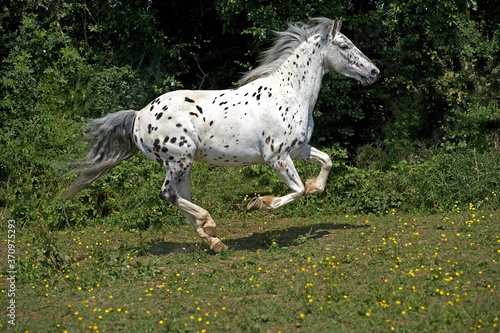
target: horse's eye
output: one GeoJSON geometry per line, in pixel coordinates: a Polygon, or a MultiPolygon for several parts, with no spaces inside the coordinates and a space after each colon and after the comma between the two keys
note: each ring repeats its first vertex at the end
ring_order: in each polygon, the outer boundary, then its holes
{"type": "Polygon", "coordinates": [[[339,47],[341,50],[347,50],[349,49],[349,45],[347,44],[340,44],[339,47]]]}

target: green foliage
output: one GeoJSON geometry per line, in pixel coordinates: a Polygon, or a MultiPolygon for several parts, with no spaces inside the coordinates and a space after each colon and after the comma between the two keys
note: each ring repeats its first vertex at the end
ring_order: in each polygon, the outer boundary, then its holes
{"type": "Polygon", "coordinates": [[[409,154],[404,160],[400,157],[395,162],[380,149],[372,148],[365,150],[364,154],[371,153],[372,161],[367,157],[360,161],[361,166],[374,172],[378,172],[383,179],[372,179],[376,182],[380,182],[382,188],[385,192],[391,190],[401,198],[396,206],[387,206],[409,211],[413,210],[430,211],[451,210],[456,205],[463,205],[469,203],[476,205],[486,205],[494,209],[498,206],[497,189],[500,180],[498,176],[498,165],[500,156],[496,151],[486,152],[479,152],[473,149],[459,149],[452,151],[444,149],[422,150],[420,154],[409,154]],[[387,163],[379,163],[384,160],[387,163]]]}
{"type": "Polygon", "coordinates": [[[453,153],[443,153],[435,155],[416,165],[409,167],[404,167],[399,183],[407,197],[406,206],[428,210],[432,208],[443,210],[451,210],[456,205],[463,205],[468,202],[478,206],[498,207],[499,201],[497,196],[499,180],[498,174],[500,159],[500,154],[493,152],[485,152],[479,153],[475,150],[458,151],[453,153]]]}
{"type": "Polygon", "coordinates": [[[448,148],[469,146],[483,149],[492,146],[492,136],[498,135],[498,106],[496,102],[498,89],[494,88],[498,83],[498,64],[496,60],[499,52],[498,33],[498,25],[494,18],[496,9],[489,12],[487,5],[479,6],[473,1],[442,1],[438,4],[423,0],[412,2],[391,2],[384,22],[386,30],[379,40],[384,44],[384,52],[381,62],[386,69],[384,84],[389,90],[382,91],[380,97],[389,107],[387,114],[391,122],[382,128],[389,143],[397,145],[425,142],[433,144],[438,141],[448,148]]]}
{"type": "MultiPolygon", "coordinates": [[[[453,208],[454,204],[481,203],[498,209],[498,199],[492,194],[499,185],[498,160],[500,114],[498,104],[500,35],[497,22],[498,6],[490,0],[477,5],[474,1],[462,1],[362,2],[344,1],[333,6],[326,1],[219,1],[215,4],[147,1],[68,1],[62,2],[25,0],[6,3],[0,16],[0,94],[0,205],[8,215],[29,225],[42,225],[50,230],[86,226],[98,223],[142,230],[164,224],[175,226],[185,221],[178,211],[158,198],[164,170],[140,155],[126,161],[72,201],[62,201],[60,194],[74,178],[65,176],[72,167],[70,161],[85,154],[86,145],[81,142],[85,120],[122,109],[139,109],[158,94],[181,88],[227,88],[240,77],[238,73],[255,65],[257,54],[272,43],[272,30],[283,30],[289,21],[307,21],[311,16],[344,17],[343,30],[382,70],[380,81],[367,89],[337,75],[326,76],[314,113],[316,122],[313,144],[329,152],[335,162],[326,190],[321,196],[309,196],[274,213],[246,212],[245,207],[249,199],[257,194],[284,194],[289,191],[278,176],[263,164],[235,170],[201,164],[194,166],[192,198],[218,218],[237,218],[255,214],[278,216],[309,216],[316,213],[363,212],[383,213],[393,208],[425,212],[453,208]]],[[[297,169],[304,180],[316,176],[318,165],[298,161],[297,169]]]]}
{"type": "Polygon", "coordinates": [[[351,213],[361,212],[366,213],[385,213],[393,208],[399,208],[404,200],[404,196],[394,184],[393,174],[374,170],[359,169],[354,167],[347,167],[344,173],[333,181],[329,190],[332,196],[331,202],[336,204],[344,211],[351,213]]]}

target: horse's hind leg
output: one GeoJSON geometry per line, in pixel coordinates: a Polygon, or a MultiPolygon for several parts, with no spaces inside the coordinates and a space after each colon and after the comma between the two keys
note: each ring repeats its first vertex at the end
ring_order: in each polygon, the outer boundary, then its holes
{"type": "Polygon", "coordinates": [[[216,237],[217,233],[216,224],[208,212],[204,209],[196,205],[191,202],[190,191],[191,184],[190,175],[188,174],[186,178],[179,184],[179,190],[180,196],[177,205],[184,215],[190,222],[193,227],[198,233],[201,238],[207,243],[214,252],[218,252],[227,247],[216,237]]]}
{"type": "Polygon", "coordinates": [[[167,167],[167,175],[159,196],[164,200],[173,204],[179,208],[184,216],[187,218],[202,240],[209,246],[211,250],[217,253],[226,248],[226,247],[216,235],[216,225],[214,221],[206,210],[192,203],[190,195],[190,172],[191,164],[183,170],[177,172],[167,167]]]}

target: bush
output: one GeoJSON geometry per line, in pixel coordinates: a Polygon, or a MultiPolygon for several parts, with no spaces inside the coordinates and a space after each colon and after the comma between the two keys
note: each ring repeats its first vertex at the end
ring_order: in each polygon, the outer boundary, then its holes
{"type": "Polygon", "coordinates": [[[443,210],[449,210],[456,205],[462,206],[472,203],[476,205],[488,205],[493,209],[499,209],[499,202],[496,197],[496,193],[500,187],[500,155],[497,151],[489,152],[477,152],[474,148],[465,150],[457,150],[453,152],[445,152],[441,150],[428,159],[416,165],[407,166],[397,173],[401,176],[399,180],[400,187],[406,192],[405,209],[417,209],[428,211],[436,209],[443,210]]]}
{"type": "MultiPolygon", "coordinates": [[[[335,147],[327,150],[335,163],[323,194],[307,196],[296,202],[272,212],[246,212],[246,205],[253,196],[269,193],[283,195],[290,192],[276,174],[266,165],[256,165],[243,168],[223,168],[195,162],[192,174],[193,185],[192,192],[193,201],[210,212],[214,219],[237,219],[241,217],[271,215],[278,217],[308,217],[319,214],[324,215],[368,213],[383,214],[395,209],[406,212],[431,213],[472,205],[494,210],[500,208],[498,190],[500,183],[500,155],[496,151],[484,152],[468,149],[449,151],[443,148],[429,150],[419,156],[412,154],[384,171],[378,166],[389,164],[383,161],[363,161],[363,166],[353,166],[346,163],[344,150],[335,147]]],[[[24,179],[30,181],[16,191],[8,191],[7,216],[28,223],[41,223],[51,230],[77,226],[82,227],[94,223],[119,226],[125,229],[138,229],[157,228],[162,225],[175,226],[186,222],[179,209],[162,201],[158,195],[164,176],[164,170],[157,164],[138,154],[117,167],[87,189],[83,190],[74,201],[63,201],[59,195],[71,183],[72,177],[59,178],[57,163],[44,165],[32,165],[33,170],[40,170],[38,175],[26,175],[24,179]]],[[[297,169],[303,180],[316,176],[320,166],[307,162],[296,162],[297,169]]],[[[389,159],[388,155],[374,153],[373,157],[389,159]]]]}
{"type": "MultiPolygon", "coordinates": [[[[387,200],[382,200],[378,210],[382,211],[387,208],[397,208],[408,211],[432,212],[438,210],[450,210],[456,205],[464,206],[470,203],[490,205],[492,209],[499,209],[499,203],[495,195],[500,183],[500,154],[496,151],[486,152],[479,152],[474,149],[459,149],[451,150],[444,148],[429,150],[420,150],[420,154],[416,154],[412,151],[404,158],[395,163],[392,157],[373,147],[369,149],[363,149],[363,152],[371,152],[371,156],[382,157],[381,159],[370,160],[364,157],[361,161],[371,174],[368,178],[379,185],[365,192],[373,194],[379,191],[383,191],[387,200]],[[380,172],[381,166],[385,167],[384,172],[380,172]],[[386,167],[392,163],[391,168],[386,167]]],[[[356,193],[362,192],[367,184],[358,184],[356,193]]],[[[399,150],[398,155],[403,154],[399,150]]],[[[351,173],[351,177],[356,173],[351,173]]],[[[369,207],[365,203],[364,207],[369,207]]]]}

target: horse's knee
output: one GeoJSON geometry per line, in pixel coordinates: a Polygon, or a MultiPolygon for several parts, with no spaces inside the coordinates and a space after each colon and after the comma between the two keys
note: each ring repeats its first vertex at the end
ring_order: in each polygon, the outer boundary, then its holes
{"type": "Polygon", "coordinates": [[[176,191],[171,187],[163,187],[160,191],[159,195],[161,199],[167,202],[169,202],[173,204],[175,204],[177,201],[178,196],[176,191]]]}
{"type": "Polygon", "coordinates": [[[333,164],[331,159],[326,153],[325,156],[326,154],[325,158],[326,156],[324,163],[324,167],[326,170],[330,170],[332,168],[333,164]]]}

